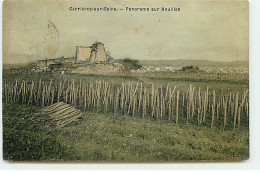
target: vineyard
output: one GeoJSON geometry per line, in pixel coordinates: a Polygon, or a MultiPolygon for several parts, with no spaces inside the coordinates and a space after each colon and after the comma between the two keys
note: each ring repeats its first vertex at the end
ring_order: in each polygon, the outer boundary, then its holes
{"type": "Polygon", "coordinates": [[[248,129],[249,117],[249,96],[248,89],[244,88],[244,92],[218,92],[208,87],[204,90],[191,84],[188,88],[172,87],[169,84],[165,86],[151,83],[134,81],[124,82],[119,85],[112,82],[100,81],[89,82],[61,81],[40,81],[3,80],[3,103],[15,103],[27,105],[42,106],[42,107],[51,105],[55,103],[62,102],[74,106],[82,111],[90,112],[98,112],[111,113],[115,116],[128,115],[126,116],[154,119],[160,119],[167,120],[176,124],[195,125],[226,130],[238,130],[244,127],[248,129]]]}

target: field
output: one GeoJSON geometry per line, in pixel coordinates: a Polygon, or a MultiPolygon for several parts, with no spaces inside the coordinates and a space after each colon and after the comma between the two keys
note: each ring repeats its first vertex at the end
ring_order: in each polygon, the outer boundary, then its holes
{"type": "Polygon", "coordinates": [[[80,123],[74,124],[69,127],[55,130],[45,129],[35,125],[30,119],[37,111],[41,107],[12,104],[4,104],[4,112],[3,116],[4,128],[4,159],[11,160],[51,160],[56,161],[60,160],[67,161],[71,160],[102,161],[129,161],[133,162],[138,161],[158,161],[156,162],[180,160],[186,161],[191,160],[234,160],[247,159],[249,156],[249,150],[248,146],[249,138],[248,130],[232,131],[227,131],[212,129],[205,127],[199,127],[195,125],[176,125],[170,122],[163,120],[158,120],[134,118],[127,116],[114,116],[113,114],[95,113],[91,112],[84,115],[80,123]]]}
{"type": "MultiPolygon", "coordinates": [[[[123,162],[128,161],[133,162],[137,161],[146,162],[202,160],[244,160],[249,158],[249,91],[248,78],[203,78],[201,74],[162,75],[159,77],[155,75],[134,75],[107,76],[51,73],[53,74],[3,74],[3,100],[4,160],[61,160],[66,161],[73,160],[96,161],[114,161],[123,162]],[[82,111],[83,115],[80,120],[63,128],[47,128],[45,123],[35,118],[41,109],[57,102],[65,102],[82,111]]],[[[205,64],[205,69],[215,68],[205,64]]]]}

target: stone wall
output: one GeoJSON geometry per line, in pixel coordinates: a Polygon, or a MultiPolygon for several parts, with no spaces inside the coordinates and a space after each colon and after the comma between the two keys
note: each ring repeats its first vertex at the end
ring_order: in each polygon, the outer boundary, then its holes
{"type": "Polygon", "coordinates": [[[98,45],[97,43],[97,48],[96,53],[95,62],[106,62],[107,60],[107,58],[105,50],[104,44],[100,43],[98,45]]]}
{"type": "Polygon", "coordinates": [[[74,63],[75,61],[75,57],[67,57],[69,58],[64,58],[64,62],[67,63],[74,63]]]}
{"type": "Polygon", "coordinates": [[[38,66],[47,66],[47,60],[38,60],[37,63],[38,66]]]}
{"type": "Polygon", "coordinates": [[[91,47],[77,46],[76,47],[76,61],[89,61],[91,52],[91,47]]]}
{"type": "Polygon", "coordinates": [[[69,63],[74,63],[75,61],[75,57],[69,57],[67,58],[62,57],[58,58],[52,59],[39,60],[37,61],[37,65],[43,67],[47,67],[53,64],[69,63]]]}
{"type": "Polygon", "coordinates": [[[119,75],[123,74],[123,68],[122,64],[116,63],[112,64],[106,63],[100,64],[84,65],[80,65],[74,66],[73,71],[72,69],[71,73],[78,74],[86,74],[103,75],[119,75]]]}
{"type": "Polygon", "coordinates": [[[58,58],[54,59],[55,62],[58,63],[63,63],[65,58],[63,57],[58,58]]]}
{"type": "Polygon", "coordinates": [[[47,62],[47,66],[54,64],[57,64],[55,60],[56,59],[48,59],[47,62]]]}

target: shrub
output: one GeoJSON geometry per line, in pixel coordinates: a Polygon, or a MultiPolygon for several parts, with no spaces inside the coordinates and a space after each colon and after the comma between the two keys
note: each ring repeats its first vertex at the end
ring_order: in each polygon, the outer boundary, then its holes
{"type": "Polygon", "coordinates": [[[142,67],[142,66],[138,60],[134,60],[129,58],[125,58],[118,61],[124,66],[124,70],[126,74],[127,76],[131,70],[135,70],[143,68],[142,67]]]}

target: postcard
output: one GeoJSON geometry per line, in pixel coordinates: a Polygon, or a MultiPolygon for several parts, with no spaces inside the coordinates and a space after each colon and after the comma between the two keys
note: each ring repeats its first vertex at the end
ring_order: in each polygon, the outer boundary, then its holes
{"type": "Polygon", "coordinates": [[[121,0],[55,0],[5,0],[3,4],[3,63],[2,97],[3,139],[3,159],[9,161],[78,161],[94,163],[104,162],[109,163],[159,163],[183,161],[240,161],[249,159],[249,2],[245,0],[237,1],[231,0],[221,1],[201,0],[195,1],[181,0],[121,0]]]}

